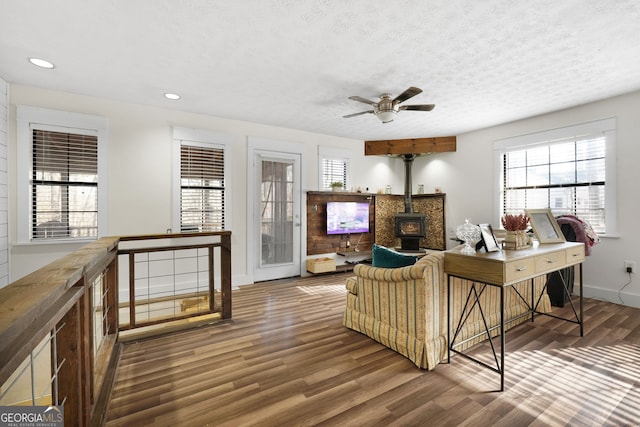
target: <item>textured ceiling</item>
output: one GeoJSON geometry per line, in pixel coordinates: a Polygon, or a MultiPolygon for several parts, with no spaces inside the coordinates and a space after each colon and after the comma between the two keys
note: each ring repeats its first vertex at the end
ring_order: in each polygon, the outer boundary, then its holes
{"type": "Polygon", "coordinates": [[[133,0],[46,0],[0,1],[0,76],[10,83],[33,86],[358,139],[379,139],[452,135],[593,101],[640,89],[640,3],[636,0],[486,0],[377,1],[367,0],[133,0]],[[371,113],[344,120],[343,115],[370,109],[367,105],[347,99],[353,94],[376,101],[381,92],[396,95],[411,85],[425,91],[403,104],[437,104],[432,112],[401,111],[393,123],[383,124],[371,113]],[[26,60],[32,56],[45,58],[56,64],[55,70],[39,70],[26,60]],[[180,101],[168,101],[161,96],[167,91],[182,94],[180,101]]]}

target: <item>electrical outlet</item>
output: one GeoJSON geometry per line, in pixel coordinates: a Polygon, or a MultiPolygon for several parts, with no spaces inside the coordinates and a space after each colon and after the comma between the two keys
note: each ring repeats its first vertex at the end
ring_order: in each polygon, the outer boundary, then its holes
{"type": "Polygon", "coordinates": [[[630,273],[635,273],[636,269],[636,262],[630,261],[624,261],[625,272],[630,273]]]}

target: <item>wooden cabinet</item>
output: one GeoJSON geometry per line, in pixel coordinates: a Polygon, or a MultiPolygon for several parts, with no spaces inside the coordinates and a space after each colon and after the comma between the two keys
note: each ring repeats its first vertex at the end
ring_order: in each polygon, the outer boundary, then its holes
{"type": "Polygon", "coordinates": [[[525,258],[527,259],[518,260],[506,263],[505,264],[505,275],[504,280],[508,282],[515,281],[515,282],[523,280],[532,274],[535,268],[535,264],[534,260],[530,258],[525,258]]]}
{"type": "Polygon", "coordinates": [[[557,270],[566,266],[566,251],[561,250],[537,256],[534,258],[535,264],[535,273],[538,275],[557,270]]]}
{"type": "Polygon", "coordinates": [[[519,250],[506,250],[488,253],[478,252],[473,255],[463,255],[458,248],[450,250],[445,253],[445,273],[482,282],[501,286],[508,285],[570,266],[578,264],[584,261],[584,243],[568,242],[565,243],[543,244],[536,244],[531,248],[519,250]]]}

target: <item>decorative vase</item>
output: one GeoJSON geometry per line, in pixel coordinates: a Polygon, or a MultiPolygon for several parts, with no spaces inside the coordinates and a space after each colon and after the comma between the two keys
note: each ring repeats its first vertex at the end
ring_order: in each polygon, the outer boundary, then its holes
{"type": "Polygon", "coordinates": [[[456,232],[456,236],[465,242],[465,244],[461,251],[462,254],[468,255],[472,255],[476,253],[475,248],[475,243],[480,240],[481,234],[480,227],[470,223],[468,219],[465,219],[465,223],[457,227],[456,232]]]}
{"type": "Polygon", "coordinates": [[[515,250],[522,249],[530,247],[530,240],[528,235],[525,230],[507,230],[504,241],[504,249],[510,249],[515,250]]]}

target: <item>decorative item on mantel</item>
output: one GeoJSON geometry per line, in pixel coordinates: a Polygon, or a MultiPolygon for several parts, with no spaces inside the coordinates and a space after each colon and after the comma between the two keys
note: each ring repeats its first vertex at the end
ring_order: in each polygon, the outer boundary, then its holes
{"type": "Polygon", "coordinates": [[[480,227],[470,223],[469,219],[465,219],[465,223],[457,227],[456,232],[457,237],[466,243],[460,253],[467,255],[472,255],[476,253],[475,248],[475,244],[480,240],[481,236],[481,232],[480,227]]]}
{"type": "Polygon", "coordinates": [[[341,191],[343,187],[343,183],[339,181],[335,181],[330,183],[330,188],[331,186],[332,191],[341,191]]]}
{"type": "Polygon", "coordinates": [[[527,248],[531,246],[531,240],[526,231],[529,223],[529,217],[524,214],[520,214],[516,215],[512,214],[505,214],[501,220],[503,226],[506,231],[505,238],[503,244],[504,249],[518,250],[527,248]]]}

